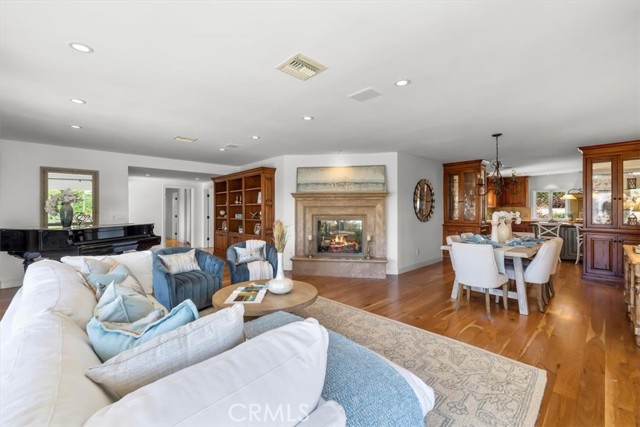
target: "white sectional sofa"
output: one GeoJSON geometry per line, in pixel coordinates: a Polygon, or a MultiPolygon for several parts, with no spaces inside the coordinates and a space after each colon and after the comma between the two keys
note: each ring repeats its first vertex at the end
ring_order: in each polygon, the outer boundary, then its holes
{"type": "MultiPolygon", "coordinates": [[[[208,360],[181,370],[146,386],[120,399],[85,376],[87,369],[103,364],[93,350],[85,327],[92,318],[96,300],[78,273],[80,266],[75,260],[68,260],[69,265],[45,259],[30,266],[23,283],[0,323],[1,396],[0,423],[3,427],[16,426],[147,425],[164,424],[201,425],[202,420],[187,412],[199,412],[193,402],[216,393],[207,384],[228,383],[239,389],[244,375],[229,374],[228,365],[242,359],[240,347],[254,342],[257,347],[260,335],[228,351],[234,353],[225,360],[208,360]]],[[[304,366],[296,366],[278,375],[290,375],[289,379],[283,377],[276,394],[268,386],[260,385],[253,395],[233,397],[239,402],[248,403],[256,400],[296,402],[299,407],[305,406],[311,413],[300,426],[340,426],[346,423],[345,411],[336,402],[326,402],[320,397],[327,355],[327,331],[316,323],[299,332],[289,330],[287,336],[302,335],[300,347],[313,348],[314,354],[303,354],[304,366]]],[[[259,350],[249,351],[244,367],[266,363],[282,364],[275,356],[271,357],[267,346],[276,341],[271,339],[259,350]]],[[[260,424],[257,419],[250,425],[298,425],[290,419],[275,423],[260,424]]],[[[140,254],[134,254],[137,263],[146,263],[140,254]]],[[[211,409],[206,418],[222,416],[211,409]]],[[[216,406],[208,401],[199,405],[216,406]]],[[[233,425],[247,425],[242,422],[233,425]]]]}

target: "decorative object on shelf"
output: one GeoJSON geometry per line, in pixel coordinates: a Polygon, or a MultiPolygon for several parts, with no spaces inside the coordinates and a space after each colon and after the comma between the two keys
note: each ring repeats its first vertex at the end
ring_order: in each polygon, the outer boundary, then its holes
{"type": "Polygon", "coordinates": [[[234,216],[235,219],[242,219],[242,214],[240,213],[236,213],[234,216]]]}
{"type": "Polygon", "coordinates": [[[223,221],[221,225],[221,229],[222,231],[226,231],[228,230],[227,223],[226,221],[223,221]]]}
{"type": "Polygon", "coordinates": [[[59,215],[62,227],[67,228],[71,226],[74,216],[72,204],[80,201],[81,199],[79,195],[70,188],[67,188],[59,194],[51,196],[45,203],[44,210],[51,215],[59,215]]]}
{"type": "Polygon", "coordinates": [[[254,225],[254,234],[256,235],[260,235],[261,233],[261,224],[259,223],[254,225]]]}
{"type": "Polygon", "coordinates": [[[307,237],[307,256],[308,258],[312,258],[313,257],[312,250],[312,246],[313,238],[312,234],[309,234],[307,237]]]}
{"type": "Polygon", "coordinates": [[[434,208],[434,202],[435,200],[433,188],[430,182],[425,179],[420,179],[416,185],[413,198],[414,210],[417,217],[421,222],[427,222],[433,214],[434,208]]]}
{"type": "Polygon", "coordinates": [[[637,226],[638,224],[638,220],[636,215],[632,212],[628,217],[627,220],[627,224],[637,226]]]}
{"type": "Polygon", "coordinates": [[[479,180],[474,191],[477,196],[484,196],[492,190],[497,197],[508,191],[516,195],[520,190],[519,182],[517,178],[515,170],[512,170],[512,178],[509,184],[506,184],[500,170],[503,166],[502,162],[499,160],[498,139],[503,134],[497,133],[492,135],[496,140],[496,159],[491,164],[493,171],[487,176],[486,181],[482,180],[479,180]]]}
{"type": "Polygon", "coordinates": [[[258,211],[256,212],[254,212],[250,213],[251,219],[260,219],[260,212],[258,211]]]}
{"type": "Polygon", "coordinates": [[[637,178],[635,177],[629,177],[631,178],[627,178],[627,189],[636,189],[637,187],[637,178]]]}
{"type": "Polygon", "coordinates": [[[269,291],[275,294],[285,294],[291,291],[293,287],[293,282],[291,279],[284,277],[283,265],[282,261],[283,257],[283,253],[289,236],[285,226],[280,219],[275,219],[273,226],[273,242],[277,252],[278,263],[276,277],[267,282],[268,288],[269,291]]]}
{"type": "Polygon", "coordinates": [[[259,204],[262,203],[262,193],[263,192],[259,191],[257,197],[257,202],[255,202],[259,204]]]}
{"type": "Polygon", "coordinates": [[[238,227],[238,232],[239,234],[243,234],[244,232],[244,231],[243,227],[238,227]]]}
{"type": "Polygon", "coordinates": [[[226,215],[226,211],[224,210],[220,210],[219,212],[219,216],[224,218],[226,215]]]}
{"type": "Polygon", "coordinates": [[[491,225],[492,223],[491,240],[500,243],[504,243],[508,240],[512,239],[513,236],[512,231],[512,221],[517,224],[521,224],[520,212],[515,212],[497,211],[492,214],[491,225]]]}
{"type": "Polygon", "coordinates": [[[81,212],[79,212],[74,214],[74,218],[75,218],[77,224],[80,225],[90,224],[92,223],[92,219],[91,215],[88,215],[81,212]]]}
{"type": "Polygon", "coordinates": [[[367,253],[365,257],[367,260],[371,259],[371,253],[372,237],[371,235],[367,235],[366,240],[367,238],[367,253]]]}

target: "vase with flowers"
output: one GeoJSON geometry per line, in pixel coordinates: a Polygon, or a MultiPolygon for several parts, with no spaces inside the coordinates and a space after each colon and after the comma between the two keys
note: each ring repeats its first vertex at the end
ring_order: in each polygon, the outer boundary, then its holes
{"type": "Polygon", "coordinates": [[[74,213],[72,204],[81,200],[81,197],[71,189],[67,188],[58,194],[53,194],[45,203],[45,211],[50,215],[57,215],[58,213],[62,227],[67,228],[71,226],[74,217],[74,213]]]}
{"type": "Polygon", "coordinates": [[[511,225],[513,221],[517,224],[521,224],[520,212],[515,212],[497,211],[493,212],[491,221],[492,227],[491,236],[491,240],[500,243],[504,243],[513,237],[511,225]]]}
{"type": "Polygon", "coordinates": [[[267,283],[269,291],[275,294],[285,294],[291,291],[293,287],[293,282],[291,279],[284,277],[283,264],[283,254],[288,238],[288,232],[280,219],[275,219],[273,226],[273,242],[277,252],[277,259],[278,263],[277,268],[276,277],[267,283]]]}

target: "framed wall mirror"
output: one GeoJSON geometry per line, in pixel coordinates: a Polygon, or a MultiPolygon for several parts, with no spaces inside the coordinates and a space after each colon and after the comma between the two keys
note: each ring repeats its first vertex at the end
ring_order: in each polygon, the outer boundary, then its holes
{"type": "MultiPolygon", "coordinates": [[[[44,228],[62,226],[61,220],[58,213],[47,213],[44,208],[48,199],[59,195],[68,188],[76,197],[77,201],[71,203],[73,210],[73,226],[99,225],[99,172],[92,170],[73,169],[49,167],[40,167],[41,183],[40,209],[41,215],[40,226],[44,228]]],[[[57,208],[61,207],[58,202],[57,208]]]]}
{"type": "Polygon", "coordinates": [[[425,179],[420,179],[416,185],[414,192],[413,205],[414,203],[414,210],[417,217],[421,222],[427,222],[432,216],[434,208],[434,192],[431,183],[425,179]]]}

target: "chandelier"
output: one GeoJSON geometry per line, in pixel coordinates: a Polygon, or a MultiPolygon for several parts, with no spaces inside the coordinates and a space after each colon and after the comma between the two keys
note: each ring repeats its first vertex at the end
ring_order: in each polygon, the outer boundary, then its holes
{"type": "Polygon", "coordinates": [[[512,170],[512,175],[510,180],[506,182],[501,173],[502,163],[499,159],[498,138],[503,135],[500,132],[492,135],[496,140],[496,158],[490,165],[494,170],[486,177],[486,181],[479,179],[474,191],[477,196],[485,196],[492,190],[496,196],[500,196],[508,191],[512,194],[517,194],[520,190],[519,181],[517,178],[515,170],[512,170]]]}

